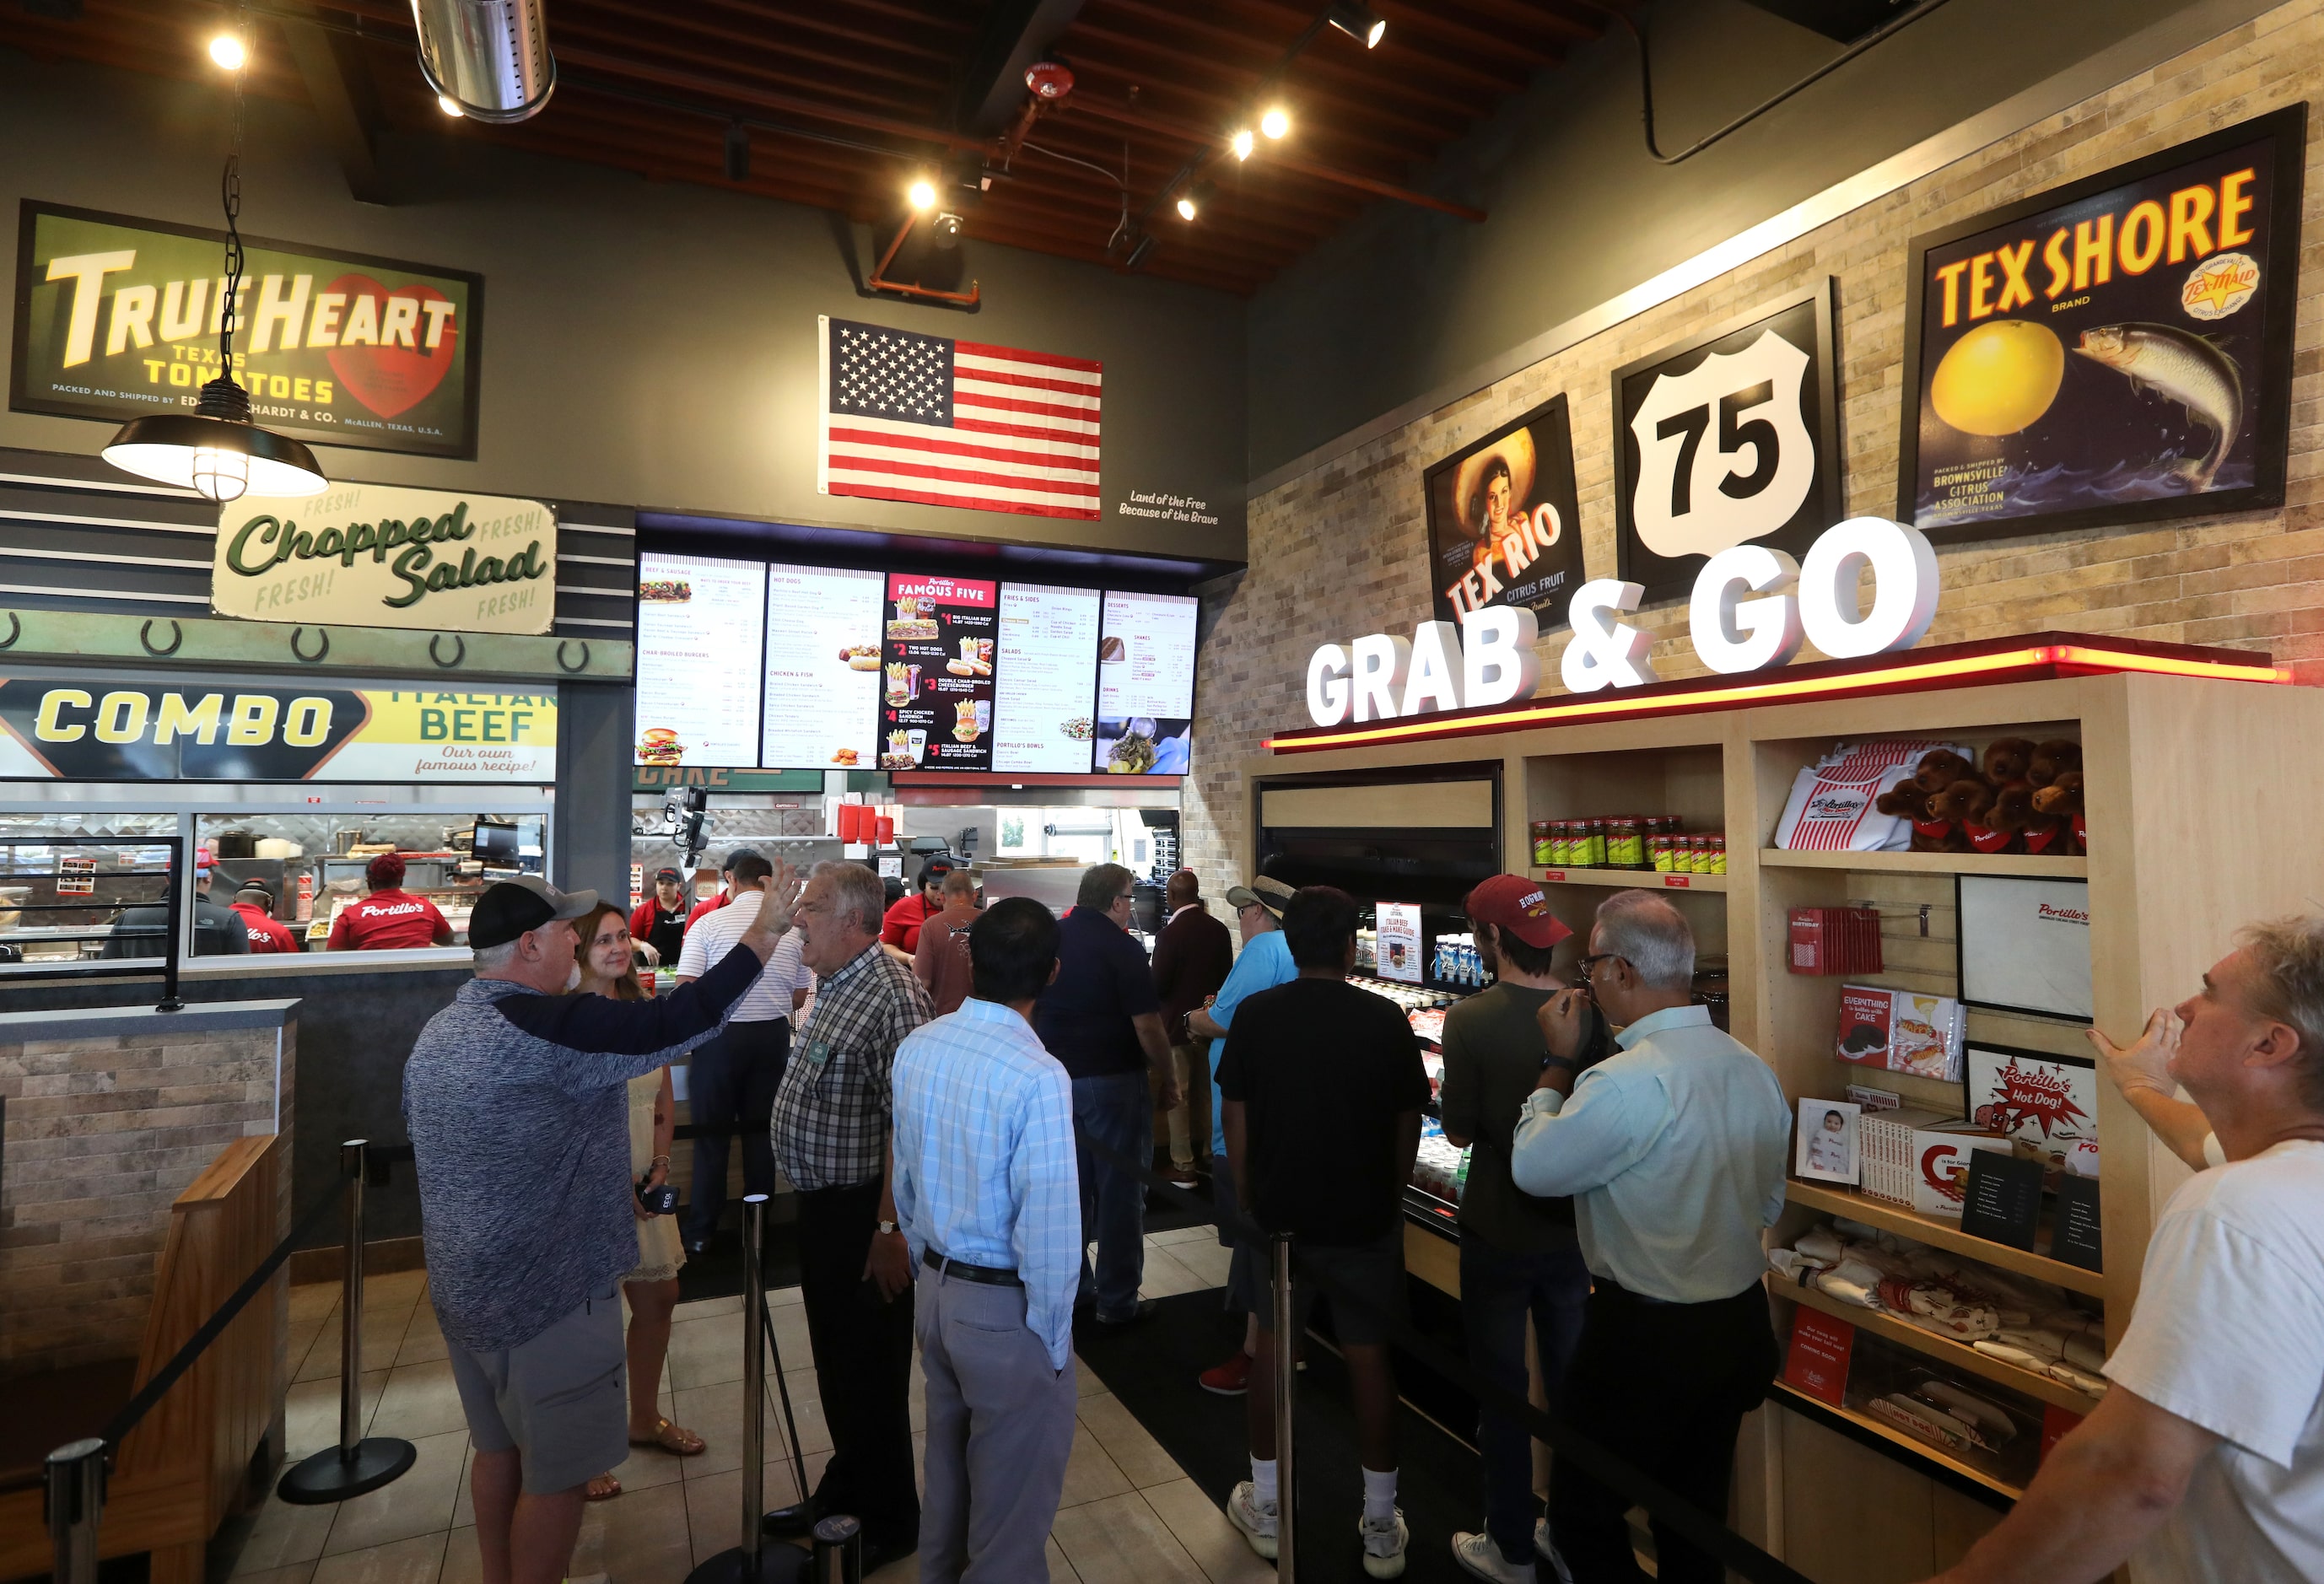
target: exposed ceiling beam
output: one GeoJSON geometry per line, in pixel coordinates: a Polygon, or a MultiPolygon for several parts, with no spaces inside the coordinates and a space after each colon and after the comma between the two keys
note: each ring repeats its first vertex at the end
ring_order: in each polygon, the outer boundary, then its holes
{"type": "Polygon", "coordinates": [[[962,60],[952,99],[952,124],[960,130],[990,137],[1004,130],[1023,104],[1027,90],[1023,79],[1026,69],[1039,60],[1083,9],[1084,0],[995,0],[985,14],[980,30],[962,60]]]}
{"type": "Polygon", "coordinates": [[[295,63],[325,140],[340,166],[353,198],[364,203],[388,205],[395,201],[377,159],[376,136],[382,123],[377,93],[367,69],[360,41],[315,22],[277,14],[276,22],[295,63]]]}

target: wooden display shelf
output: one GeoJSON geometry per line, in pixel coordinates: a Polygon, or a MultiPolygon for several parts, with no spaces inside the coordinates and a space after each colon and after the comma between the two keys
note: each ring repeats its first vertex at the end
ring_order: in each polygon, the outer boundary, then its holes
{"type": "Polygon", "coordinates": [[[1964,1233],[1956,1223],[1855,1192],[1790,1179],[1785,1183],[1788,1202],[1835,1214],[1953,1252],[2009,1272],[2100,1298],[2107,1297],[2108,1288],[2102,1274],[1964,1233]]]}
{"type": "Polygon", "coordinates": [[[1549,883],[1597,886],[1612,888],[1725,892],[1729,889],[1729,874],[1685,873],[1648,870],[1542,866],[1536,865],[1530,871],[1533,878],[1549,883]]]}
{"type": "Polygon", "coordinates": [[[1972,1347],[1911,1325],[1888,1313],[1845,1303],[1816,1288],[1772,1279],[1768,1289],[1776,1297],[1812,1308],[1951,1366],[2077,1414],[2088,1414],[2101,1400],[2068,1384],[1979,1352],[1972,1347]]]}
{"type": "Polygon", "coordinates": [[[1797,1405],[1811,1417],[1826,1414],[1840,1419],[1866,1432],[2014,1502],[2021,1498],[2024,1491],[1974,1467],[1938,1447],[1912,1436],[1878,1418],[1845,1406],[1837,1406],[1803,1393],[1780,1379],[1772,1385],[1771,1398],[1785,1406],[1797,1405]]]}
{"type": "Polygon", "coordinates": [[[1836,852],[1762,849],[1757,856],[1761,867],[1834,870],[1860,872],[1950,873],[2059,878],[2087,878],[2090,872],[2089,857],[2057,857],[2040,855],[1896,852],[1836,852]]]}

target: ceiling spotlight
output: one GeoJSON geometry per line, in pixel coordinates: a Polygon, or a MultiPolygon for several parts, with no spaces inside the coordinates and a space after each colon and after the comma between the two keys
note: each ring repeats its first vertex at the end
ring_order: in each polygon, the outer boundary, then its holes
{"type": "Polygon", "coordinates": [[[939,248],[949,249],[956,246],[963,228],[963,218],[958,213],[945,211],[938,214],[931,223],[931,230],[939,248]]]}
{"type": "Polygon", "coordinates": [[[1376,47],[1385,33],[1386,23],[1360,0],[1336,0],[1330,8],[1327,19],[1333,27],[1362,43],[1368,50],[1376,47]]]}
{"type": "Polygon", "coordinates": [[[1248,127],[1239,129],[1232,134],[1230,142],[1231,149],[1238,161],[1246,161],[1253,152],[1255,142],[1254,134],[1248,127]]]}
{"type": "Polygon", "coordinates": [[[1288,133],[1290,124],[1287,113],[1282,106],[1270,106],[1262,115],[1259,125],[1262,133],[1271,140],[1279,140],[1288,133]]]}
{"type": "Polygon", "coordinates": [[[1214,189],[1211,183],[1203,182],[1179,194],[1174,206],[1183,221],[1193,222],[1213,196],[1214,189]]]}
{"type": "Polygon", "coordinates": [[[1123,262],[1125,269],[1135,271],[1139,268],[1153,250],[1157,239],[1150,233],[1139,237],[1123,262]]]}
{"type": "Polygon", "coordinates": [[[933,208],[936,201],[936,189],[932,180],[925,176],[914,180],[907,190],[908,201],[916,211],[925,212],[933,208]]]}
{"type": "Polygon", "coordinates": [[[247,61],[247,51],[241,36],[233,32],[219,32],[208,41],[208,51],[214,63],[221,69],[231,71],[240,70],[247,61]]]}
{"type": "Polygon", "coordinates": [[[447,94],[438,94],[437,100],[439,110],[446,115],[458,119],[466,115],[464,109],[459,102],[447,94]]]}

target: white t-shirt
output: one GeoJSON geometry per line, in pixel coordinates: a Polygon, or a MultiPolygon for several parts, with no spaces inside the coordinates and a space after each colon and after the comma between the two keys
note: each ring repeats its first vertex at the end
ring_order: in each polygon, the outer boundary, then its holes
{"type": "Polygon", "coordinates": [[[2180,1506],[2130,1563],[2135,1584],[2301,1584],[2324,1578],[2324,1142],[2286,1141],[2250,1159],[2199,1173],[2174,1193],[2156,1225],[2144,1266],[2140,1295],[2126,1333],[2103,1373],[2140,1397],[2219,1435],[2223,1442],[2198,1464],[2180,1506]]]}
{"type": "MultiPolygon", "coordinates": [[[[793,991],[813,988],[814,975],[801,962],[800,931],[795,926],[781,937],[758,980],[735,1006],[731,1020],[744,1023],[776,1021],[791,1018],[793,991]]],[[[700,978],[729,953],[755,921],[764,893],[754,890],[737,892],[727,907],[705,914],[687,934],[676,971],[681,977],[700,978]]]]}

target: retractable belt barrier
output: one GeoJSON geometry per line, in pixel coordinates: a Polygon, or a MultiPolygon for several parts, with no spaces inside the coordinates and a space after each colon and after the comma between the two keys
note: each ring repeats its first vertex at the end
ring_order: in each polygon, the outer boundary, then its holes
{"type": "MultiPolygon", "coordinates": [[[[1663,1524],[1753,1584],[1813,1584],[1811,1580],[1620,1457],[1527,1401],[1480,1377],[1463,1359],[1380,1309],[1360,1293],[1309,1267],[1293,1246],[1289,1256],[1300,1276],[1338,1303],[1346,1303],[1376,1320],[1397,1345],[1471,1396],[1484,1409],[1512,1420],[1583,1472],[1623,1495],[1663,1524]]],[[[1282,1248],[1294,1242],[1260,1229],[1240,1202],[1232,1224],[1221,1222],[1214,1203],[1168,1181],[1146,1163],[1131,1162],[1084,1132],[1077,1141],[1116,1168],[1136,1176],[1159,1195],[1213,1227],[1223,1227],[1256,1260],[1277,1261],[1282,1248]]],[[[1286,1492],[1279,1506],[1286,1531],[1294,1506],[1286,1492]]],[[[1278,1336],[1278,1345],[1288,1348],[1289,1339],[1278,1336]]],[[[1277,1368],[1279,1378],[1291,1373],[1277,1368]]]]}

